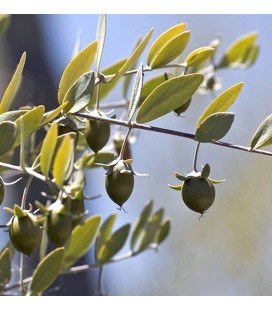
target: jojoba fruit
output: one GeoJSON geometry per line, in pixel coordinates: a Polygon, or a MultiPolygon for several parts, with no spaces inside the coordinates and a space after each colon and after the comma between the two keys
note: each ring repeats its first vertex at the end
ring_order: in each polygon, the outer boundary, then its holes
{"type": "Polygon", "coordinates": [[[29,255],[35,250],[39,247],[41,241],[42,233],[41,228],[36,218],[30,213],[26,213],[26,215],[22,217],[17,217],[15,214],[11,220],[11,223],[9,227],[9,233],[10,239],[15,249],[24,254],[29,255]]]}
{"type": "Polygon", "coordinates": [[[185,180],[182,189],[182,198],[187,207],[196,212],[203,214],[206,210],[210,208],[213,203],[215,199],[215,189],[213,184],[209,178],[192,177],[187,180],[185,180]]]}

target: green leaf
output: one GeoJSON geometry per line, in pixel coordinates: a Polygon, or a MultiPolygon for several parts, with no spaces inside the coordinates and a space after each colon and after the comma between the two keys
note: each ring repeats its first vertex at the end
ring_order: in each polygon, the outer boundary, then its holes
{"type": "Polygon", "coordinates": [[[140,98],[141,92],[143,85],[143,65],[141,64],[138,70],[136,75],[134,84],[130,100],[128,109],[128,113],[129,117],[128,118],[128,122],[130,122],[137,108],[140,98]]]}
{"type": "Polygon", "coordinates": [[[1,136],[0,145],[0,157],[7,153],[12,147],[16,139],[17,134],[18,130],[16,123],[9,121],[5,121],[0,123],[0,138],[1,136]]]}
{"type": "Polygon", "coordinates": [[[186,31],[176,36],[167,42],[157,53],[153,59],[150,65],[152,69],[160,68],[167,64],[179,56],[183,51],[187,45],[188,42],[190,37],[190,31],[186,31]]]}
{"type": "Polygon", "coordinates": [[[72,139],[70,135],[66,135],[63,139],[57,152],[53,165],[53,175],[55,179],[57,185],[62,186],[64,181],[70,176],[71,171],[70,167],[74,157],[74,144],[72,139]]]}
{"type": "Polygon", "coordinates": [[[148,220],[152,211],[153,207],[153,201],[149,201],[143,210],[140,216],[137,220],[134,227],[130,243],[130,247],[132,251],[133,251],[137,242],[139,238],[143,232],[146,226],[148,220]]]}
{"type": "Polygon", "coordinates": [[[252,47],[248,53],[248,54],[245,60],[245,67],[247,68],[253,65],[256,61],[259,55],[260,49],[260,47],[256,45],[252,46],[252,47]]]}
{"type": "Polygon", "coordinates": [[[98,259],[98,255],[102,247],[110,235],[114,224],[116,220],[117,214],[118,213],[113,213],[105,220],[100,229],[98,235],[96,239],[95,248],[95,255],[97,261],[98,259]]]}
{"type": "Polygon", "coordinates": [[[170,224],[171,224],[169,219],[166,219],[161,225],[161,226],[158,233],[156,237],[156,241],[154,241],[158,244],[160,244],[166,239],[170,232],[170,224]]]}
{"type": "Polygon", "coordinates": [[[187,67],[192,67],[200,65],[208,59],[214,54],[214,48],[208,46],[206,47],[202,47],[195,50],[189,54],[186,58],[184,62],[187,64],[187,67]]]}
{"type": "Polygon", "coordinates": [[[72,114],[77,112],[87,106],[90,101],[93,94],[94,87],[95,81],[94,72],[91,71],[84,74],[72,85],[66,94],[63,101],[68,103],[64,109],[63,108],[64,114],[68,112],[72,114]]]}
{"type": "Polygon", "coordinates": [[[254,32],[245,35],[239,38],[231,44],[231,45],[225,52],[218,66],[222,68],[223,67],[227,67],[238,68],[242,66],[245,62],[249,53],[252,48],[257,49],[254,47],[257,37],[258,37],[258,33],[254,32]]]}
{"type": "Polygon", "coordinates": [[[61,267],[63,262],[64,254],[64,248],[58,248],[48,254],[45,258],[43,258],[34,271],[27,295],[30,296],[35,296],[40,294],[48,288],[56,279],[61,271],[61,267]]]}
{"type": "Polygon", "coordinates": [[[170,41],[175,37],[182,33],[185,29],[186,28],[186,24],[184,23],[180,23],[182,24],[178,24],[168,29],[156,39],[150,48],[147,57],[147,64],[150,65],[153,60],[161,49],[170,41]]]}
{"type": "Polygon", "coordinates": [[[144,101],[155,88],[164,82],[168,80],[168,78],[167,74],[161,74],[151,78],[143,84],[143,88],[142,88],[139,104],[140,106],[144,101]]]}
{"type": "Polygon", "coordinates": [[[196,131],[195,139],[199,142],[206,143],[219,140],[223,138],[227,133],[231,127],[234,120],[235,113],[225,112],[219,112],[210,115],[200,124],[196,131]]]}
{"type": "Polygon", "coordinates": [[[149,219],[143,235],[139,246],[136,252],[139,253],[143,251],[148,248],[151,244],[155,242],[156,235],[159,231],[160,229],[164,211],[163,210],[161,207],[153,216],[152,215],[149,219]]]}
{"type": "Polygon", "coordinates": [[[42,173],[47,177],[50,170],[52,160],[57,142],[58,131],[58,127],[57,123],[53,123],[49,129],[44,139],[41,150],[40,162],[41,168],[42,173]]]}
{"type": "Polygon", "coordinates": [[[127,239],[129,232],[130,228],[130,224],[126,224],[120,228],[110,236],[102,246],[98,253],[97,257],[98,263],[103,264],[110,260],[113,256],[121,250],[125,243],[127,239]]]}
{"type": "Polygon", "coordinates": [[[10,24],[10,21],[11,19],[9,14],[0,14],[0,35],[2,35],[6,31],[10,24]]]}
{"type": "Polygon", "coordinates": [[[70,102],[66,102],[59,106],[55,109],[44,114],[43,117],[42,122],[41,120],[40,127],[41,127],[49,123],[55,119],[58,115],[69,103],[70,102]]]}
{"type": "Polygon", "coordinates": [[[106,26],[107,22],[106,15],[104,14],[100,14],[99,16],[97,32],[96,38],[98,43],[96,58],[96,72],[99,72],[101,59],[103,53],[105,40],[106,34],[106,26]]]}
{"type": "Polygon", "coordinates": [[[41,120],[42,120],[45,109],[46,108],[42,105],[39,106],[35,107],[23,115],[15,121],[16,125],[17,125],[18,129],[17,137],[13,146],[14,147],[18,146],[21,143],[20,138],[21,132],[20,134],[21,122],[21,118],[24,124],[24,136],[26,140],[36,129],[40,127],[41,120]]]}
{"type": "Polygon", "coordinates": [[[0,114],[9,111],[11,105],[15,96],[16,95],[20,85],[21,85],[22,74],[26,59],[26,53],[25,51],[22,55],[18,65],[7,88],[2,98],[0,106],[0,114]]]}
{"type": "Polygon", "coordinates": [[[96,235],[101,221],[101,217],[97,215],[94,215],[83,222],[74,229],[69,239],[65,245],[64,244],[65,249],[65,253],[64,258],[62,269],[66,269],[71,266],[79,259],[84,255],[85,255],[91,246],[96,235]]]}
{"type": "Polygon", "coordinates": [[[226,112],[229,108],[234,102],[240,93],[244,84],[245,83],[239,83],[231,87],[222,93],[217,97],[212,102],[205,110],[199,119],[196,127],[198,128],[203,121],[209,116],[212,114],[219,112],[226,112]]]}
{"type": "Polygon", "coordinates": [[[59,104],[62,104],[65,96],[70,87],[85,73],[89,71],[95,57],[97,49],[97,41],[95,41],[90,44],[73,58],[64,71],[59,84],[58,96],[58,100],[59,104]]]}
{"type": "Polygon", "coordinates": [[[115,153],[111,152],[100,152],[96,153],[85,153],[81,159],[80,160],[81,163],[83,168],[91,169],[92,168],[99,168],[102,167],[96,164],[99,163],[106,164],[112,161],[115,157],[115,153]]]}
{"type": "Polygon", "coordinates": [[[154,29],[155,28],[151,28],[151,29],[143,39],[138,45],[121,68],[113,78],[113,80],[121,76],[127,71],[133,68],[137,61],[140,57],[147,45],[153,33],[154,29]]]}
{"type": "Polygon", "coordinates": [[[164,115],[170,112],[184,104],[189,100],[199,87],[203,80],[203,75],[199,74],[189,74],[187,75],[173,78],[163,83],[154,89],[151,93],[145,100],[142,104],[140,108],[136,117],[137,122],[141,123],[145,123],[151,121],[164,115]]]}
{"type": "Polygon", "coordinates": [[[264,119],[255,132],[251,140],[250,145],[251,149],[256,149],[264,147],[269,145],[272,144],[272,114],[271,114],[266,118],[264,119]]]}
{"type": "Polygon", "coordinates": [[[5,121],[9,121],[13,122],[18,119],[21,115],[23,115],[30,110],[17,110],[15,111],[10,111],[0,114],[0,123],[1,123],[5,121]]]}
{"type": "Polygon", "coordinates": [[[0,290],[6,286],[9,282],[11,278],[11,258],[9,248],[5,248],[0,254],[0,290]]]}

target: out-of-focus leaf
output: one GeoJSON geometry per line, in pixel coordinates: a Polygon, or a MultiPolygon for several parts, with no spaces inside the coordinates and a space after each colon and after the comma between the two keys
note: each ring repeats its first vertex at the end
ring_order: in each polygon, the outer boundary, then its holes
{"type": "Polygon", "coordinates": [[[44,139],[41,150],[40,162],[41,168],[42,173],[47,177],[50,170],[52,160],[57,141],[58,129],[57,123],[52,123],[52,124],[47,133],[44,139]]]}
{"type": "Polygon", "coordinates": [[[9,111],[10,107],[15,96],[16,95],[20,85],[21,84],[22,74],[26,59],[26,53],[25,51],[22,55],[18,65],[7,88],[2,98],[0,106],[0,114],[9,111]]]}
{"type": "Polygon", "coordinates": [[[83,165],[81,166],[84,168],[92,169],[90,168],[98,168],[102,166],[96,165],[96,163],[99,163],[106,164],[112,161],[115,157],[115,153],[111,152],[99,152],[97,153],[85,153],[81,159],[80,157],[79,163],[83,165]]]}
{"type": "Polygon", "coordinates": [[[264,147],[272,144],[272,114],[271,114],[266,118],[264,119],[255,132],[251,140],[250,145],[251,149],[256,149],[264,147]]]}
{"type": "Polygon", "coordinates": [[[0,289],[4,288],[9,282],[11,278],[11,261],[10,252],[8,248],[5,248],[0,254],[0,289]]]}
{"type": "Polygon", "coordinates": [[[59,147],[53,163],[53,175],[55,179],[57,185],[62,186],[63,182],[69,177],[71,172],[72,172],[70,168],[74,157],[74,144],[72,138],[68,135],[66,135],[63,139],[59,147]]]}
{"type": "Polygon", "coordinates": [[[24,136],[26,140],[36,129],[40,127],[41,120],[42,120],[45,109],[46,108],[42,105],[35,107],[31,110],[26,113],[16,120],[15,122],[17,126],[18,130],[17,136],[15,142],[13,146],[14,147],[18,146],[21,142],[20,141],[21,132],[20,134],[21,122],[21,118],[24,123],[24,136]]]}
{"type": "Polygon", "coordinates": [[[162,223],[158,233],[156,237],[155,243],[160,244],[166,239],[170,232],[170,228],[171,224],[169,219],[167,219],[162,222],[164,223],[162,223]]]}
{"type": "Polygon", "coordinates": [[[65,103],[63,101],[63,100],[67,92],[72,85],[85,73],[89,71],[95,57],[97,49],[97,41],[94,41],[85,48],[74,57],[67,66],[65,70],[64,71],[59,84],[58,96],[58,100],[59,104],[65,103]]]}
{"type": "Polygon", "coordinates": [[[9,121],[5,121],[0,123],[0,138],[1,136],[0,145],[0,156],[2,156],[6,154],[12,147],[16,139],[17,134],[18,130],[16,123],[9,121]]]}
{"type": "Polygon", "coordinates": [[[2,35],[6,31],[10,24],[10,19],[11,19],[9,14],[0,14],[0,35],[2,35]]]}
{"type": "Polygon", "coordinates": [[[218,66],[219,67],[229,67],[238,68],[246,62],[247,57],[249,54],[251,49],[254,48],[255,43],[258,36],[258,33],[254,32],[245,35],[241,37],[234,41],[231,45],[225,52],[218,66]]]}
{"type": "Polygon", "coordinates": [[[107,22],[106,15],[104,14],[100,14],[99,16],[97,32],[96,38],[98,43],[98,45],[96,57],[96,72],[99,72],[101,59],[103,53],[105,40],[106,34],[106,28],[107,22]]]}
{"type": "Polygon", "coordinates": [[[64,248],[58,248],[51,252],[47,256],[43,258],[34,271],[27,295],[31,296],[35,296],[40,294],[48,288],[56,279],[60,272],[63,261],[64,255],[64,248]]]}
{"type": "Polygon", "coordinates": [[[198,128],[203,121],[209,116],[212,114],[219,112],[226,112],[236,99],[240,93],[244,84],[245,83],[239,83],[231,87],[222,93],[212,101],[210,105],[208,106],[200,117],[199,119],[196,127],[198,128]]]}
{"type": "Polygon", "coordinates": [[[131,121],[132,118],[135,113],[136,110],[139,102],[142,88],[143,84],[143,65],[141,64],[138,70],[136,75],[132,92],[130,100],[128,109],[128,113],[129,117],[128,116],[128,121],[131,121]]]}
{"type": "Polygon", "coordinates": [[[246,68],[252,66],[256,61],[259,55],[260,49],[261,48],[257,45],[254,45],[250,50],[246,58],[245,62],[245,66],[246,68]]]}
{"type": "Polygon", "coordinates": [[[137,242],[139,238],[143,232],[146,226],[148,220],[153,208],[153,201],[149,201],[143,210],[140,216],[137,220],[133,229],[132,235],[130,243],[130,247],[132,251],[133,251],[137,242]]]}
{"type": "Polygon", "coordinates": [[[96,235],[101,221],[101,217],[97,215],[94,215],[83,222],[74,229],[69,239],[65,245],[64,244],[65,252],[64,259],[62,269],[66,269],[71,266],[79,259],[84,255],[85,255],[91,246],[96,235]]]}
{"type": "Polygon", "coordinates": [[[219,112],[210,115],[200,124],[196,131],[195,139],[199,142],[206,143],[219,140],[223,138],[227,133],[231,127],[234,120],[235,113],[225,112],[219,112]]]}
{"type": "Polygon", "coordinates": [[[113,213],[105,220],[103,224],[102,224],[97,237],[96,239],[95,248],[95,255],[97,261],[98,259],[98,255],[103,245],[111,234],[112,229],[114,224],[116,220],[117,213],[113,213]]]}
{"type": "Polygon", "coordinates": [[[130,224],[126,224],[120,228],[110,236],[102,246],[98,253],[97,258],[97,259],[100,264],[104,264],[105,263],[109,260],[117,253],[121,250],[125,243],[127,239],[129,232],[130,228],[130,224]]]}
{"type": "Polygon", "coordinates": [[[184,62],[187,64],[187,67],[192,67],[200,65],[212,56],[214,52],[214,48],[208,46],[206,47],[202,47],[195,50],[189,54],[186,58],[184,62]]]}
{"type": "Polygon", "coordinates": [[[187,45],[188,42],[190,37],[190,31],[185,31],[169,40],[157,53],[154,57],[150,65],[152,69],[160,68],[167,64],[179,56],[183,51],[187,45]]]}
{"type": "Polygon", "coordinates": [[[161,84],[152,91],[142,104],[139,110],[136,118],[137,122],[141,123],[145,123],[151,121],[164,115],[172,111],[188,101],[196,91],[202,82],[203,80],[203,75],[199,74],[189,74],[187,75],[173,78],[161,84]]]}
{"type": "Polygon", "coordinates": [[[43,118],[40,124],[40,128],[41,127],[49,123],[55,119],[58,115],[66,106],[67,104],[68,106],[69,102],[66,102],[64,103],[55,109],[49,112],[44,114],[43,118]]]}
{"type": "Polygon", "coordinates": [[[148,52],[147,59],[147,64],[150,65],[153,60],[160,50],[171,40],[175,37],[182,33],[185,29],[187,25],[184,23],[180,24],[178,24],[168,29],[156,39],[150,48],[148,52]]]}
{"type": "Polygon", "coordinates": [[[163,209],[160,209],[149,218],[147,225],[143,234],[142,237],[141,241],[137,250],[135,251],[138,253],[143,251],[148,248],[151,244],[155,242],[155,240],[156,236],[160,229],[162,220],[163,218],[163,213],[164,213],[163,209]]]}
{"type": "Polygon", "coordinates": [[[13,122],[18,119],[21,115],[23,115],[30,110],[17,110],[15,111],[10,111],[0,114],[0,123],[1,123],[5,121],[9,121],[13,122]]]}
{"type": "Polygon", "coordinates": [[[63,101],[68,103],[64,109],[63,108],[64,114],[68,112],[72,114],[77,112],[87,106],[90,101],[93,94],[94,86],[95,83],[94,72],[91,71],[84,74],[72,85],[66,94],[63,101]]]}

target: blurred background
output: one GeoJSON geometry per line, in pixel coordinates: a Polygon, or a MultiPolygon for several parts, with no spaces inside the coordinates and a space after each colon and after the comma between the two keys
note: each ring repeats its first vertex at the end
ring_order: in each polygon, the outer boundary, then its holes
{"type": "MultiPolygon", "coordinates": [[[[153,198],[155,209],[165,207],[165,215],[171,219],[171,234],[157,252],[147,251],[137,257],[106,266],[104,272],[104,284],[108,295],[177,295],[181,296],[224,295],[272,295],[272,252],[270,244],[272,240],[271,167],[271,158],[212,145],[201,145],[197,165],[209,163],[211,167],[211,178],[228,180],[216,187],[216,202],[200,222],[198,214],[191,211],[183,203],[179,192],[171,190],[167,184],[178,184],[173,172],[191,173],[195,145],[193,141],[171,136],[139,131],[136,143],[132,145],[133,166],[136,171],[149,174],[148,178],[136,177],[133,194],[124,206],[127,212],[119,212],[115,228],[129,222],[134,223],[147,201],[153,198]]],[[[137,40],[142,37],[154,26],[155,30],[153,37],[146,50],[158,35],[173,25],[185,22],[191,31],[191,39],[184,53],[184,57],[195,48],[208,45],[215,37],[221,37],[222,41],[216,59],[218,60],[226,48],[241,35],[254,31],[259,32],[260,55],[254,66],[246,70],[220,70],[217,74],[224,82],[217,94],[239,82],[245,82],[242,92],[229,111],[236,113],[234,124],[223,141],[248,146],[252,136],[261,121],[271,113],[272,51],[272,15],[108,15],[107,36],[102,62],[103,68],[130,54],[137,40]]],[[[70,60],[79,30],[82,34],[81,49],[95,39],[98,15],[53,15],[12,15],[10,28],[0,40],[1,94],[6,87],[23,51],[27,52],[23,86],[14,103],[19,106],[32,102],[45,105],[48,110],[57,106],[57,89],[62,72],[70,60]]],[[[212,99],[210,95],[197,95],[183,117],[177,117],[172,113],[151,123],[157,126],[194,133],[197,120],[212,99]]],[[[91,271],[80,276],[64,276],[48,291],[47,295],[95,295],[98,271],[91,271]]],[[[104,194],[101,198],[89,202],[87,206],[91,214],[101,213],[104,219],[116,210],[116,205],[106,196],[102,168],[87,172],[89,180],[86,195],[104,194]]],[[[113,102],[122,99],[122,80],[103,102],[113,102]]],[[[10,186],[6,199],[0,210],[2,225],[6,215],[2,207],[17,202],[10,186]]],[[[36,183],[31,195],[38,197],[40,184],[36,183]]],[[[93,261],[91,252],[84,262],[93,261]]],[[[146,52],[140,58],[145,64],[146,52]]],[[[149,73],[145,75],[146,79],[157,73],[149,73]]],[[[7,241],[1,238],[0,247],[7,241]]],[[[16,193],[21,194],[22,188],[16,193]]]]}

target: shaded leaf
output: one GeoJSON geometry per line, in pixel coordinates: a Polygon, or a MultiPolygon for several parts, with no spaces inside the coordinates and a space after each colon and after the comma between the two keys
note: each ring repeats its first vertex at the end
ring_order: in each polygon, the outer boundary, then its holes
{"type": "Polygon", "coordinates": [[[166,219],[161,225],[161,226],[157,235],[156,238],[155,242],[158,244],[160,244],[166,239],[170,232],[170,228],[171,224],[169,219],[166,219]]]}
{"type": "Polygon", "coordinates": [[[98,44],[96,58],[96,72],[99,72],[101,59],[103,53],[105,40],[106,34],[106,26],[107,22],[106,15],[104,14],[100,14],[99,16],[97,32],[96,37],[98,44]]]}
{"type": "Polygon", "coordinates": [[[128,109],[128,113],[129,117],[128,118],[128,122],[130,122],[137,108],[140,98],[142,88],[143,84],[143,65],[141,64],[138,70],[136,75],[132,92],[130,100],[128,109]]]}
{"type": "Polygon", "coordinates": [[[31,296],[35,296],[40,294],[48,288],[56,279],[61,271],[61,267],[63,262],[64,254],[64,248],[57,248],[41,260],[37,267],[34,271],[27,295],[31,296]]]}
{"type": "Polygon", "coordinates": [[[26,59],[26,53],[25,51],[22,55],[18,65],[7,88],[5,91],[1,101],[0,108],[0,114],[9,111],[10,107],[15,96],[16,95],[20,85],[21,84],[22,74],[24,67],[26,59]]]}
{"type": "Polygon", "coordinates": [[[63,182],[70,176],[71,171],[70,166],[74,156],[74,144],[72,139],[69,135],[65,135],[60,145],[54,160],[53,167],[53,175],[55,179],[57,185],[62,186],[63,182]]]}
{"type": "Polygon", "coordinates": [[[96,164],[99,163],[106,164],[114,160],[116,154],[112,152],[99,152],[97,153],[85,153],[81,159],[80,160],[82,164],[82,167],[85,168],[91,169],[92,168],[99,168],[102,167],[96,164]]]}
{"type": "Polygon", "coordinates": [[[21,115],[23,115],[30,110],[17,110],[15,111],[10,111],[0,114],[0,123],[1,123],[5,121],[9,121],[13,122],[18,119],[21,115]]]}
{"type": "Polygon", "coordinates": [[[63,103],[63,104],[59,106],[55,109],[44,114],[43,118],[40,124],[40,128],[41,127],[49,123],[55,119],[62,110],[64,110],[64,109],[69,103],[70,102],[67,102],[63,103]]]}
{"type": "Polygon", "coordinates": [[[247,57],[250,53],[250,50],[255,47],[254,46],[256,40],[258,36],[258,33],[254,32],[245,35],[241,37],[234,41],[231,45],[225,52],[218,66],[221,67],[229,67],[238,68],[246,62],[247,57]]]}
{"type": "Polygon", "coordinates": [[[186,58],[184,62],[187,64],[187,67],[191,67],[200,65],[212,56],[214,52],[214,48],[208,46],[206,47],[202,47],[195,50],[189,54],[186,58]]]}
{"type": "Polygon", "coordinates": [[[152,211],[153,207],[153,201],[149,201],[143,210],[141,214],[137,220],[133,229],[132,235],[130,243],[130,247],[132,251],[133,251],[137,242],[139,238],[143,232],[145,228],[149,217],[152,211]]]}
{"type": "Polygon", "coordinates": [[[270,114],[259,126],[255,132],[251,140],[250,145],[251,149],[256,149],[264,147],[269,145],[272,144],[272,114],[270,114]]]}
{"type": "Polygon", "coordinates": [[[174,37],[165,44],[157,53],[154,57],[150,65],[152,69],[160,68],[167,64],[179,56],[183,51],[187,45],[188,42],[190,37],[190,31],[186,31],[174,37]]]}
{"type": "Polygon", "coordinates": [[[101,221],[101,217],[97,215],[94,215],[83,222],[74,229],[69,239],[65,245],[64,244],[65,252],[64,259],[62,269],[66,269],[71,266],[79,259],[84,255],[85,255],[91,246],[96,235],[101,221]]]}
{"type": "Polygon", "coordinates": [[[222,93],[212,101],[210,105],[208,106],[200,117],[199,119],[196,127],[198,128],[203,121],[209,116],[212,114],[219,112],[226,112],[229,108],[234,102],[240,93],[244,84],[245,83],[239,83],[231,87],[222,93]]]}
{"type": "Polygon", "coordinates": [[[89,71],[95,57],[97,49],[97,41],[94,41],[85,48],[74,57],[67,66],[64,71],[59,84],[58,96],[58,100],[59,104],[62,104],[65,96],[70,87],[85,73],[89,71]]]}
{"type": "Polygon", "coordinates": [[[52,160],[57,142],[58,131],[58,127],[57,123],[52,123],[44,139],[41,150],[40,162],[41,168],[42,173],[47,177],[50,170],[52,160]]]}
{"type": "Polygon", "coordinates": [[[212,114],[205,119],[199,126],[196,131],[195,140],[196,140],[203,143],[208,143],[210,142],[219,140],[223,138],[227,133],[231,127],[234,120],[235,113],[225,112],[224,113],[218,112],[220,113],[216,113],[212,114]]]}
{"type": "Polygon", "coordinates": [[[98,253],[97,258],[97,259],[100,264],[104,264],[105,263],[109,260],[117,253],[121,250],[125,243],[127,239],[129,232],[130,228],[130,224],[126,224],[120,228],[110,236],[102,246],[98,253]]]}
{"type": "Polygon", "coordinates": [[[112,213],[103,223],[99,231],[98,235],[96,239],[95,248],[95,256],[97,261],[98,259],[98,255],[102,247],[106,242],[106,241],[111,234],[112,229],[115,222],[116,221],[117,213],[112,213]]]}
{"type": "Polygon", "coordinates": [[[147,64],[150,65],[154,58],[161,49],[171,40],[175,37],[182,33],[185,28],[186,28],[186,24],[184,23],[180,23],[182,24],[178,24],[168,29],[157,38],[154,42],[150,48],[148,52],[147,59],[147,64]]]}
{"type": "Polygon", "coordinates": [[[203,80],[203,75],[199,74],[189,74],[187,75],[173,78],[163,83],[154,89],[151,93],[145,100],[142,104],[139,110],[136,118],[137,122],[141,123],[145,123],[151,121],[164,115],[172,111],[188,101],[196,91],[202,82],[203,80]]]}
{"type": "Polygon", "coordinates": [[[9,282],[11,278],[11,258],[9,248],[5,248],[0,254],[0,289],[4,288],[9,282]]]}
{"type": "Polygon", "coordinates": [[[16,139],[17,134],[18,130],[16,123],[9,121],[5,121],[0,123],[0,138],[1,136],[0,145],[0,156],[2,156],[8,152],[12,147],[16,139]]]}
{"type": "Polygon", "coordinates": [[[66,114],[69,110],[69,113],[75,113],[87,106],[90,101],[93,94],[94,87],[95,81],[94,72],[91,71],[84,74],[72,85],[66,94],[63,101],[68,103],[64,109],[63,110],[66,114]]]}
{"type": "Polygon", "coordinates": [[[0,14],[0,35],[1,35],[6,31],[10,24],[10,21],[11,19],[9,14],[0,14]]]}

